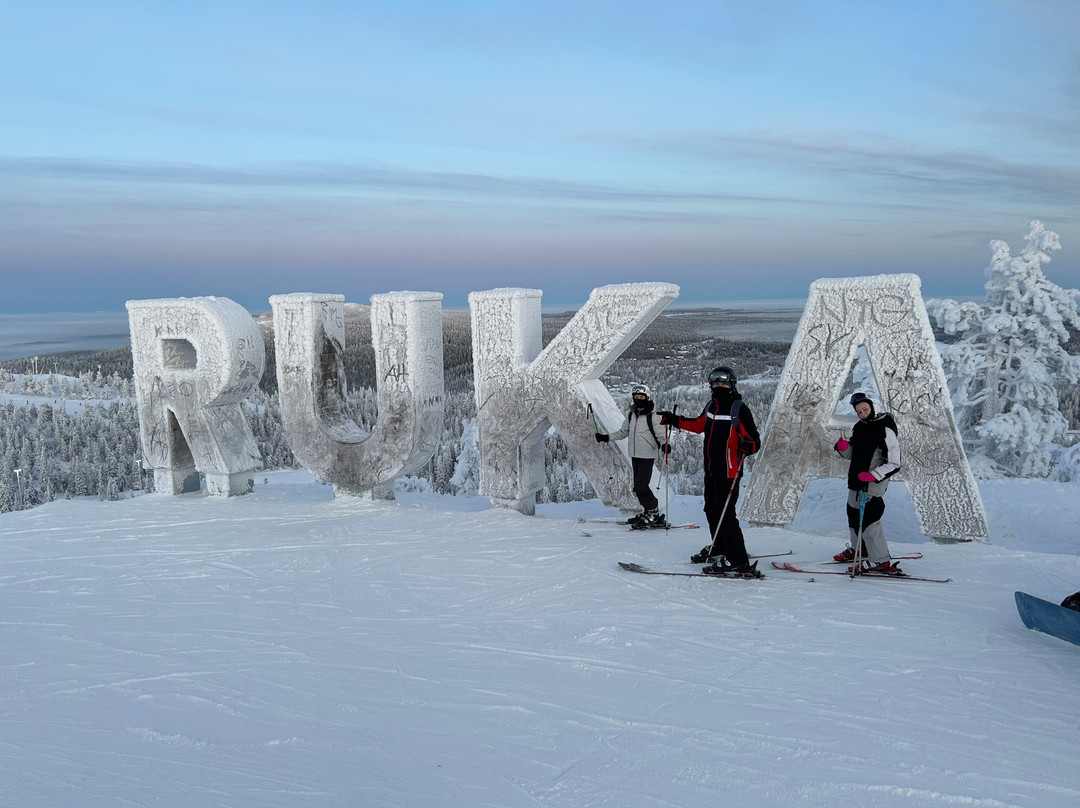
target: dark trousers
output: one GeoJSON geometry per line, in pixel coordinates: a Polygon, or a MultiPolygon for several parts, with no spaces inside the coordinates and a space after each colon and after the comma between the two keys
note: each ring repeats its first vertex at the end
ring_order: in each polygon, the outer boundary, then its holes
{"type": "Polygon", "coordinates": [[[724,555],[728,562],[733,565],[740,565],[749,563],[742,530],[736,515],[736,504],[739,493],[739,478],[733,479],[722,477],[706,476],[704,480],[704,510],[710,527],[710,536],[715,537],[715,550],[724,555]],[[727,505],[725,512],[725,501],[727,505]]]}
{"type": "Polygon", "coordinates": [[[644,511],[655,510],[658,506],[658,499],[653,493],[650,486],[654,462],[653,458],[641,458],[631,457],[633,473],[633,491],[644,511]]]}
{"type": "MultiPolygon", "coordinates": [[[[881,519],[885,508],[883,497],[867,496],[863,509],[862,520],[862,526],[864,530],[881,519]]],[[[859,492],[850,492],[846,511],[850,530],[858,531],[860,524],[860,511],[857,505],[859,492]]]]}

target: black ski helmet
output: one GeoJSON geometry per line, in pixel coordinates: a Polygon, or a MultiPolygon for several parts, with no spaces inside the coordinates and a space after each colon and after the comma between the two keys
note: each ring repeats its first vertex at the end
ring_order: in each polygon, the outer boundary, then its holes
{"type": "Polygon", "coordinates": [[[733,369],[727,366],[720,366],[713,369],[709,375],[709,383],[710,387],[717,382],[721,382],[729,384],[733,389],[737,382],[737,377],[733,369]]]}
{"type": "Polygon", "coordinates": [[[875,415],[875,409],[873,401],[868,394],[861,392],[855,392],[850,399],[850,403],[854,410],[859,403],[867,403],[871,408],[871,416],[875,415]]]}

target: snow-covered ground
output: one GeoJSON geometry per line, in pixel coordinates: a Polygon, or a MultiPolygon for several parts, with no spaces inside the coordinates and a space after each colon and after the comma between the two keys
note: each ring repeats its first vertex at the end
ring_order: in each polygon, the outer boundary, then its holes
{"type": "MultiPolygon", "coordinates": [[[[392,503],[339,498],[304,472],[278,472],[242,499],[152,495],[117,502],[63,501],[0,516],[0,777],[4,804],[14,806],[222,806],[579,807],[795,806],[1048,808],[1080,806],[1080,648],[1023,628],[1012,602],[1017,588],[1057,601],[1080,586],[1076,486],[1027,481],[981,483],[993,535],[991,544],[937,545],[919,536],[902,485],[889,489],[887,524],[894,552],[920,550],[926,557],[901,564],[911,573],[952,577],[950,584],[800,575],[770,569],[763,582],[646,576],[620,571],[618,559],[679,571],[694,569],[685,559],[707,541],[704,530],[633,533],[622,527],[576,519],[616,515],[596,502],[543,506],[537,519],[489,509],[485,500],[407,494],[392,503]]],[[[830,556],[844,544],[841,481],[814,482],[793,529],[748,529],[752,553],[794,549],[793,559],[807,564],[830,556]]],[[[674,500],[673,519],[700,522],[700,499],[674,500]]]]}

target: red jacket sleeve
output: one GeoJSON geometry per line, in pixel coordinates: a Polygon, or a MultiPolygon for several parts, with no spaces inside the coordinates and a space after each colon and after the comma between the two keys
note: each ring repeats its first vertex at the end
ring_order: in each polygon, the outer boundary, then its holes
{"type": "Polygon", "coordinates": [[[704,432],[705,426],[707,421],[706,412],[708,410],[703,410],[701,414],[696,418],[681,417],[678,428],[688,431],[700,434],[704,432]]]}

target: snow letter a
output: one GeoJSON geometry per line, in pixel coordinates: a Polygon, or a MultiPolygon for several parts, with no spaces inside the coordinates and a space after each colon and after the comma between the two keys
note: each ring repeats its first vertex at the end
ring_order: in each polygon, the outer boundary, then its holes
{"type": "Polygon", "coordinates": [[[637,508],[630,487],[630,465],[625,455],[616,446],[595,443],[593,419],[587,414],[590,403],[604,432],[618,428],[623,416],[598,377],[678,294],[678,286],[658,282],[606,286],[593,290],[587,303],[541,353],[542,337],[540,302],[542,291],[527,289],[496,289],[468,295],[472,317],[474,377],[480,452],[480,493],[491,497],[494,505],[530,514],[535,513],[535,492],[544,485],[543,435],[552,424],[565,441],[602,501],[621,508],[637,508]]]}
{"type": "Polygon", "coordinates": [[[227,298],[203,297],[127,301],[142,445],[146,461],[154,471],[155,487],[159,492],[176,494],[200,490],[199,471],[205,475],[208,493],[219,496],[246,494],[253,490],[253,472],[260,464],[258,448],[239,404],[255,390],[265,367],[265,346],[259,329],[247,310],[227,298]]]}
{"type": "Polygon", "coordinates": [[[878,410],[891,411],[898,425],[902,456],[901,478],[906,482],[923,534],[942,539],[962,540],[985,539],[988,533],[984,510],[956,427],[945,376],[921,295],[918,275],[901,274],[815,281],[780,380],[740,515],[750,522],[785,525],[793,522],[810,477],[846,477],[846,465],[832,449],[838,437],[850,434],[850,421],[833,416],[842,393],[845,397],[855,390],[842,390],[860,346],[864,347],[880,392],[878,410]]]}

